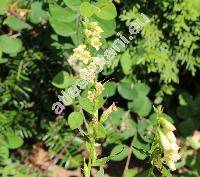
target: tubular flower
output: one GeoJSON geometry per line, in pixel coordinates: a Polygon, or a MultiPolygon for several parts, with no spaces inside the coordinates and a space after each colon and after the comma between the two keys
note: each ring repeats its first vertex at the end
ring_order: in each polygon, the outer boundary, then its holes
{"type": "Polygon", "coordinates": [[[76,49],[72,50],[74,51],[73,57],[76,57],[83,61],[84,64],[88,64],[89,60],[91,56],[89,51],[86,50],[86,45],[79,45],[76,49]]]}
{"type": "Polygon", "coordinates": [[[163,159],[166,164],[172,171],[176,170],[175,163],[176,162],[179,160],[180,160],[181,157],[178,152],[179,148],[179,147],[176,143],[176,138],[173,132],[176,128],[168,121],[162,117],[163,118],[159,118],[159,120],[163,128],[163,130],[159,130],[158,132],[160,139],[161,144],[164,152],[164,156],[163,159]]]}
{"type": "Polygon", "coordinates": [[[162,117],[159,118],[160,124],[164,127],[162,128],[167,129],[165,130],[170,132],[171,131],[175,131],[176,129],[174,125],[169,122],[169,121],[162,117]]]}
{"type": "Polygon", "coordinates": [[[165,136],[161,130],[159,130],[160,141],[162,146],[164,150],[170,150],[171,148],[170,142],[169,141],[166,136],[165,136]]]}

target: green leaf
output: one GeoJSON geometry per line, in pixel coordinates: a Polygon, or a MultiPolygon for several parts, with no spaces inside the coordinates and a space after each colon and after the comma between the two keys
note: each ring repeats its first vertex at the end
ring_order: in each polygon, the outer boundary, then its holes
{"type": "Polygon", "coordinates": [[[192,104],[193,100],[192,94],[191,96],[188,92],[184,92],[180,94],[179,95],[179,104],[182,106],[187,106],[192,104]]]}
{"type": "Polygon", "coordinates": [[[75,129],[80,127],[83,123],[83,119],[84,121],[83,116],[80,112],[73,112],[69,115],[68,119],[68,123],[71,129],[75,129]]]}
{"type": "Polygon", "coordinates": [[[104,88],[105,88],[102,94],[103,97],[111,97],[115,95],[116,90],[117,86],[116,83],[111,81],[112,82],[107,82],[104,84],[104,88]]]}
{"type": "Polygon", "coordinates": [[[69,75],[66,71],[62,71],[60,72],[53,78],[52,85],[53,85],[58,88],[63,89],[67,88],[73,84],[74,80],[75,79],[70,76],[69,75]]]}
{"type": "Polygon", "coordinates": [[[107,38],[113,35],[114,34],[115,34],[116,25],[116,21],[113,19],[114,20],[109,20],[109,21],[101,19],[94,15],[90,18],[92,18],[92,21],[97,21],[99,25],[102,29],[104,32],[102,33],[102,37],[105,38],[107,38]]]}
{"type": "Polygon", "coordinates": [[[119,108],[118,109],[110,114],[110,116],[112,119],[112,121],[117,127],[120,126],[122,118],[123,118],[126,113],[123,109],[119,108]]]}
{"type": "Polygon", "coordinates": [[[2,51],[5,53],[12,55],[16,55],[18,53],[22,50],[22,44],[21,40],[17,38],[15,39],[13,39],[5,35],[1,35],[3,36],[0,36],[0,46],[2,47],[2,51]]]}
{"type": "Polygon", "coordinates": [[[156,177],[154,174],[152,169],[150,169],[145,171],[141,174],[137,175],[137,177],[156,177]]]}
{"type": "Polygon", "coordinates": [[[50,5],[49,8],[52,18],[59,22],[70,22],[74,21],[77,17],[77,14],[73,12],[73,11],[68,8],[63,8],[55,4],[54,5],[50,5]]]}
{"type": "Polygon", "coordinates": [[[106,130],[103,125],[102,123],[98,122],[98,123],[93,126],[95,126],[96,138],[104,138],[106,135],[106,130]]]}
{"type": "Polygon", "coordinates": [[[103,165],[110,160],[110,156],[108,157],[104,157],[96,160],[93,164],[93,166],[102,166],[103,165]]]}
{"type": "Polygon", "coordinates": [[[81,4],[80,11],[81,15],[85,17],[91,17],[94,13],[94,8],[89,2],[85,2],[81,4]]]}
{"type": "Polygon", "coordinates": [[[153,136],[154,138],[152,130],[152,126],[151,122],[147,119],[141,119],[143,120],[139,120],[137,125],[138,127],[138,132],[140,136],[142,139],[143,140],[146,142],[152,142],[153,136]]]}
{"type": "Polygon", "coordinates": [[[120,61],[122,68],[122,69],[125,75],[126,74],[127,75],[131,73],[132,65],[131,57],[128,50],[127,50],[121,55],[120,60],[120,61]]]}
{"type": "Polygon", "coordinates": [[[75,34],[75,24],[76,26],[75,22],[66,23],[58,21],[53,18],[50,18],[49,20],[51,25],[54,30],[58,35],[66,37],[72,35],[74,32],[75,34]]]}
{"type": "Polygon", "coordinates": [[[191,135],[196,128],[195,121],[192,119],[187,119],[185,120],[180,123],[179,122],[178,128],[180,133],[185,137],[191,135]]]}
{"type": "Polygon", "coordinates": [[[93,114],[94,108],[94,103],[90,102],[91,101],[87,98],[81,97],[80,103],[82,108],[86,111],[91,114],[93,114]]]}
{"type": "Polygon", "coordinates": [[[95,11],[96,16],[97,16],[102,19],[106,20],[110,20],[115,18],[117,16],[117,12],[115,7],[113,3],[111,2],[107,2],[103,3],[96,3],[95,6],[96,6],[95,11]]]}
{"type": "Polygon", "coordinates": [[[23,144],[23,139],[19,136],[13,133],[7,133],[5,136],[5,140],[7,144],[9,149],[16,149],[22,146],[23,144]]]}
{"type": "Polygon", "coordinates": [[[187,119],[191,118],[191,113],[192,107],[190,106],[179,106],[177,109],[177,113],[179,117],[183,119],[187,119]]]}
{"type": "Polygon", "coordinates": [[[122,120],[124,123],[125,124],[123,130],[120,134],[121,138],[124,140],[125,140],[133,136],[137,131],[137,126],[136,122],[131,119],[129,118],[131,117],[128,117],[122,120]]]}
{"type": "Polygon", "coordinates": [[[101,169],[97,172],[96,177],[104,177],[104,170],[101,166],[100,168],[101,169]]]}
{"type": "Polygon", "coordinates": [[[132,83],[130,82],[121,82],[118,86],[118,91],[120,95],[124,98],[128,100],[134,100],[132,99],[136,98],[137,94],[134,88],[132,83]]]}
{"type": "Polygon", "coordinates": [[[9,156],[9,151],[8,147],[4,144],[0,143],[0,162],[2,160],[6,160],[9,156]]]}
{"type": "Polygon", "coordinates": [[[68,168],[77,168],[81,166],[83,162],[82,156],[80,154],[76,155],[71,158],[70,157],[69,164],[68,168]]]}
{"type": "Polygon", "coordinates": [[[10,0],[0,0],[0,15],[4,15],[4,14],[8,9],[10,4],[10,0]]]}
{"type": "Polygon", "coordinates": [[[49,15],[49,13],[43,10],[42,7],[43,3],[41,2],[34,2],[33,4],[32,2],[31,8],[31,12],[29,18],[30,16],[30,21],[35,24],[39,23],[45,20],[46,21],[48,19],[49,15]]]}
{"type": "Polygon", "coordinates": [[[3,64],[8,62],[8,59],[6,58],[0,58],[0,64],[3,64]]]}
{"type": "Polygon", "coordinates": [[[127,145],[120,144],[116,146],[112,149],[110,157],[111,156],[112,156],[111,159],[111,160],[116,161],[120,161],[127,157],[128,156],[129,148],[127,145]]]}
{"type": "Polygon", "coordinates": [[[163,167],[161,172],[163,176],[164,177],[173,177],[169,170],[164,167],[163,167]]]}
{"type": "Polygon", "coordinates": [[[129,169],[127,170],[126,170],[123,177],[135,177],[137,175],[137,171],[134,169],[129,169]]]}
{"type": "Polygon", "coordinates": [[[143,83],[138,83],[134,85],[134,89],[136,90],[137,94],[137,95],[141,96],[139,95],[143,96],[141,95],[145,96],[149,94],[148,93],[150,92],[150,87],[147,85],[143,83]]]}
{"type": "Polygon", "coordinates": [[[135,99],[134,100],[134,101],[128,104],[128,108],[132,110],[138,114],[140,116],[146,116],[150,113],[152,108],[152,104],[148,97],[144,96],[139,96],[135,99]]]}
{"type": "Polygon", "coordinates": [[[81,1],[79,0],[63,0],[66,5],[73,10],[77,11],[78,10],[79,10],[81,3],[81,1]]]}
{"type": "Polygon", "coordinates": [[[150,150],[150,145],[142,141],[137,138],[134,142],[132,148],[133,153],[138,159],[143,160],[148,156],[146,155],[148,154],[144,153],[150,150]]]}
{"type": "Polygon", "coordinates": [[[99,109],[102,108],[103,104],[104,106],[105,101],[102,96],[101,94],[95,101],[97,102],[94,112],[95,111],[99,109]]]}
{"type": "Polygon", "coordinates": [[[6,23],[9,27],[15,31],[21,31],[21,30],[29,28],[29,30],[31,26],[23,21],[19,19],[14,16],[11,16],[6,19],[6,23]]]}
{"type": "Polygon", "coordinates": [[[33,177],[31,174],[31,176],[26,174],[19,173],[13,176],[14,177],[33,177]]]}

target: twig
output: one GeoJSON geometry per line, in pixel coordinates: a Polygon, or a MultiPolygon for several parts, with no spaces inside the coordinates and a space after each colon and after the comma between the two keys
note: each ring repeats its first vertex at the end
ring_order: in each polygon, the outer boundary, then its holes
{"type": "Polygon", "coordinates": [[[131,144],[129,148],[129,152],[126,163],[123,174],[127,171],[130,163],[132,151],[133,142],[134,143],[137,137],[137,132],[132,139],[131,144]]]}
{"type": "Polygon", "coordinates": [[[9,9],[8,12],[12,15],[13,15],[23,21],[26,22],[26,20],[19,15],[11,9],[9,9]]]}

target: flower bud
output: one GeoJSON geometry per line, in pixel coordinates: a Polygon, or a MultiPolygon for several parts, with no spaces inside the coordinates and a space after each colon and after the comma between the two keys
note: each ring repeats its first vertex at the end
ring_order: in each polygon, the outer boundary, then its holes
{"type": "Polygon", "coordinates": [[[159,118],[161,125],[162,125],[165,130],[166,128],[166,131],[172,131],[176,130],[175,126],[169,122],[169,121],[162,117],[159,118]]]}
{"type": "Polygon", "coordinates": [[[93,101],[95,98],[94,94],[90,91],[88,91],[88,97],[87,98],[91,101],[89,102],[93,102],[93,101]]]}
{"type": "Polygon", "coordinates": [[[164,150],[170,150],[171,148],[170,142],[169,141],[166,136],[165,136],[161,130],[159,130],[159,134],[161,143],[164,150]]]}
{"type": "Polygon", "coordinates": [[[178,151],[179,150],[179,146],[175,143],[177,142],[173,142],[172,144],[171,142],[171,149],[174,151],[178,151]]]}
{"type": "Polygon", "coordinates": [[[167,138],[170,142],[171,143],[176,142],[176,138],[173,132],[172,131],[168,132],[169,131],[164,130],[164,133],[167,138]]]}
{"type": "Polygon", "coordinates": [[[167,162],[167,164],[171,171],[175,171],[176,170],[175,163],[173,162],[167,162]]]}

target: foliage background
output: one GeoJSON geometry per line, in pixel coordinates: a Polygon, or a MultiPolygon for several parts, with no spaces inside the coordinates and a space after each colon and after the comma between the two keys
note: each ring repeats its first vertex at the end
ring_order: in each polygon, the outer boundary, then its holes
{"type": "MultiPolygon", "coordinates": [[[[199,153],[200,143],[200,136],[198,131],[200,127],[199,117],[200,113],[200,87],[199,70],[200,66],[199,49],[199,41],[200,27],[199,20],[200,0],[156,0],[152,1],[140,0],[135,1],[121,0],[121,2],[114,1],[117,13],[116,18],[98,15],[92,15],[91,20],[97,20],[104,31],[104,48],[108,48],[117,37],[116,32],[122,31],[123,35],[128,36],[128,26],[142,13],[148,16],[151,20],[131,42],[104,70],[99,76],[99,80],[107,81],[104,96],[109,98],[106,106],[115,101],[120,109],[106,122],[107,138],[99,142],[103,147],[99,153],[103,156],[113,154],[123,146],[125,150],[121,155],[108,163],[111,169],[105,170],[112,176],[122,176],[125,166],[126,160],[130,149],[132,154],[129,170],[125,176],[137,176],[143,172],[149,168],[148,158],[145,152],[149,150],[151,142],[152,125],[155,118],[153,112],[152,105],[163,104],[165,114],[177,127],[177,134],[182,150],[183,158],[178,164],[178,170],[174,175],[184,177],[188,176],[193,177],[200,176],[200,157],[199,153]],[[120,173],[112,173],[117,169],[120,173]]],[[[68,62],[68,58],[74,49],[82,39],[82,33],[80,8],[81,0],[43,0],[39,1],[27,0],[12,1],[6,0],[0,0],[0,163],[0,176],[45,176],[48,170],[39,168],[38,160],[47,163],[52,163],[61,168],[74,169],[80,169],[83,162],[82,157],[87,157],[82,140],[78,131],[72,132],[67,124],[67,116],[76,108],[75,105],[66,108],[62,115],[56,116],[51,109],[53,103],[57,101],[57,97],[63,89],[67,89],[73,81],[73,71],[68,62]],[[37,160],[36,156],[42,159],[37,160]]],[[[116,13],[114,8],[111,14],[116,13]]],[[[93,4],[97,1],[89,1],[93,4]]]]}

